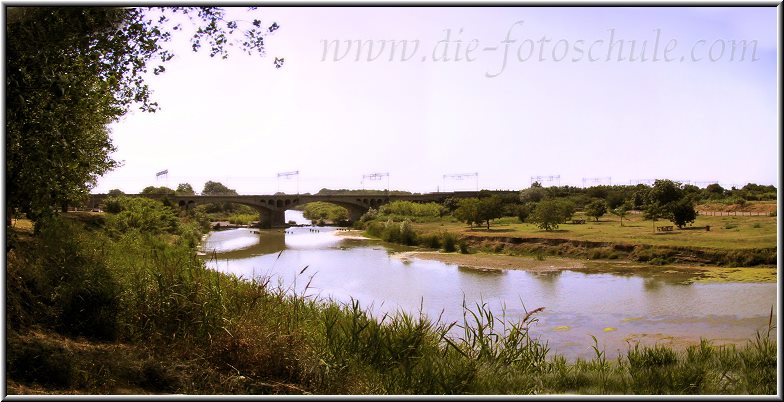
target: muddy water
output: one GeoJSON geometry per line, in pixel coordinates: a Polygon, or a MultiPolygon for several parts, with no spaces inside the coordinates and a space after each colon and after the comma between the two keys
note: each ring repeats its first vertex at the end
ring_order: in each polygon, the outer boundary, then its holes
{"type": "Polygon", "coordinates": [[[395,254],[406,249],[387,247],[376,241],[347,239],[335,235],[334,228],[295,227],[286,229],[264,231],[241,229],[213,232],[203,245],[211,268],[247,277],[271,275],[274,282],[290,288],[300,294],[316,295],[344,302],[355,299],[378,316],[400,310],[416,314],[421,310],[434,319],[440,317],[443,322],[463,321],[463,300],[470,306],[483,302],[499,316],[504,311],[508,319],[519,319],[528,310],[544,307],[533,327],[533,334],[548,343],[552,351],[571,358],[592,356],[592,334],[611,358],[626,350],[630,342],[659,343],[679,347],[700,341],[700,337],[713,339],[716,344],[743,343],[759,330],[767,327],[771,307],[776,310],[776,283],[689,283],[681,276],[577,272],[568,270],[537,272],[510,270],[482,270],[434,261],[400,258],[395,254]]]}

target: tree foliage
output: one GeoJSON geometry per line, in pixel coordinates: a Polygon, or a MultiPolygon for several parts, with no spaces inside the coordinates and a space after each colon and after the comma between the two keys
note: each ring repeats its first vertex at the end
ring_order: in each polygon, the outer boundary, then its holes
{"type": "Polygon", "coordinates": [[[303,216],[307,219],[314,221],[323,220],[327,220],[334,222],[344,221],[349,219],[349,212],[345,207],[325,202],[312,202],[305,205],[303,211],[303,216]]]}
{"type": "Polygon", "coordinates": [[[413,217],[438,217],[441,213],[441,206],[438,204],[433,202],[425,203],[417,203],[409,201],[393,201],[380,207],[379,210],[380,214],[385,215],[391,215],[413,217]]]}
{"type": "Polygon", "coordinates": [[[146,186],[141,192],[141,194],[148,194],[169,195],[173,195],[175,194],[175,190],[165,186],[161,186],[157,187],[153,186],[146,186]]]}
{"type": "Polygon", "coordinates": [[[165,206],[159,201],[141,197],[130,197],[120,196],[110,201],[107,205],[112,204],[117,205],[106,209],[113,213],[107,217],[106,226],[108,231],[113,234],[122,234],[133,230],[137,230],[141,233],[158,234],[167,233],[177,233],[179,229],[179,220],[172,210],[172,209],[165,206]]]}
{"type": "Polygon", "coordinates": [[[219,182],[207,181],[205,184],[201,193],[203,195],[238,195],[235,189],[231,189],[219,182]]]}
{"type": "Polygon", "coordinates": [[[683,199],[671,205],[671,221],[680,228],[682,228],[686,225],[692,223],[696,220],[697,214],[692,201],[688,198],[683,198],[683,199]]]}
{"type": "MultiPolygon", "coordinates": [[[[206,213],[231,213],[240,211],[246,213],[253,213],[254,211],[251,207],[225,202],[220,203],[211,203],[203,205],[206,213]]],[[[207,181],[204,186],[201,195],[224,196],[233,196],[238,194],[235,189],[231,189],[219,182],[211,181],[207,181]]]]}
{"type": "Polygon", "coordinates": [[[522,203],[533,202],[538,202],[544,199],[547,195],[547,191],[539,185],[540,184],[535,182],[532,186],[526,189],[521,190],[519,198],[522,203]]]}
{"type": "Polygon", "coordinates": [[[503,216],[503,203],[501,197],[494,195],[489,197],[481,198],[478,205],[479,220],[485,222],[489,231],[490,228],[490,220],[503,216]]]}
{"type": "Polygon", "coordinates": [[[175,191],[176,195],[194,195],[195,193],[192,186],[188,183],[179,183],[175,191]]]}
{"type": "Polygon", "coordinates": [[[684,186],[680,183],[669,180],[656,180],[648,195],[648,202],[645,208],[645,218],[653,220],[654,228],[656,220],[661,219],[666,219],[671,221],[680,228],[695,220],[697,215],[694,205],[693,199],[697,194],[684,191],[684,186]]]}
{"type": "Polygon", "coordinates": [[[611,213],[619,217],[621,226],[623,226],[623,220],[627,215],[630,208],[628,207],[630,206],[625,203],[611,210],[611,213]]]}
{"type": "MultiPolygon", "coordinates": [[[[20,210],[33,219],[53,212],[56,208],[83,198],[101,175],[119,165],[109,155],[115,150],[106,127],[136,106],[143,111],[154,111],[158,108],[145,81],[148,72],[159,74],[165,71],[164,64],[175,55],[167,46],[174,31],[180,31],[184,28],[169,18],[175,14],[187,15],[193,23],[191,41],[193,51],[207,47],[211,56],[227,57],[230,45],[250,53],[264,54],[264,37],[278,29],[277,23],[264,28],[259,19],[253,18],[242,27],[241,22],[228,19],[224,10],[210,7],[137,8],[121,7],[8,7],[7,12],[6,41],[6,148],[7,208],[20,210]]],[[[275,59],[276,67],[282,63],[282,59],[275,59]]]]}
{"type": "Polygon", "coordinates": [[[535,224],[541,229],[548,231],[555,229],[561,224],[570,219],[574,211],[574,207],[569,201],[556,199],[548,199],[537,203],[531,215],[529,216],[528,221],[535,224]]]}
{"type": "Polygon", "coordinates": [[[458,208],[454,212],[454,216],[459,220],[465,222],[471,226],[475,223],[480,225],[482,221],[480,214],[480,202],[478,198],[465,198],[458,201],[458,208]]]}
{"type": "Polygon", "coordinates": [[[597,199],[589,203],[585,208],[585,215],[595,218],[596,221],[607,212],[607,206],[605,201],[601,199],[597,199]]]}

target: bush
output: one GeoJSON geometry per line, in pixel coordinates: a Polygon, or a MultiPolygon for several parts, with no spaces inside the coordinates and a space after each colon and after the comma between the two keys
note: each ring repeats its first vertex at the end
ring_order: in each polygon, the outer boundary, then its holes
{"type": "Polygon", "coordinates": [[[443,250],[446,252],[452,252],[456,251],[456,246],[458,242],[457,236],[454,234],[446,231],[442,233],[442,238],[443,250]]]}
{"type": "Polygon", "coordinates": [[[399,242],[405,245],[415,245],[417,236],[410,221],[405,219],[400,225],[400,240],[399,242]]]}
{"type": "Polygon", "coordinates": [[[436,234],[431,234],[427,235],[419,236],[419,243],[424,247],[433,249],[437,249],[441,247],[441,242],[439,236],[436,234]]]}
{"type": "Polygon", "coordinates": [[[381,234],[381,238],[385,241],[395,243],[399,243],[401,238],[400,231],[400,225],[396,223],[390,218],[384,225],[384,228],[381,234]]]}
{"type": "Polygon", "coordinates": [[[433,202],[427,203],[416,203],[408,201],[396,201],[380,206],[379,213],[383,215],[387,215],[411,217],[439,217],[441,214],[441,205],[433,202]]]}
{"type": "Polygon", "coordinates": [[[179,229],[179,220],[172,210],[158,201],[146,198],[140,198],[118,197],[120,209],[120,213],[112,214],[107,218],[106,225],[108,232],[114,236],[128,232],[132,230],[137,230],[142,233],[155,234],[153,235],[168,233],[176,234],[179,229]]]}

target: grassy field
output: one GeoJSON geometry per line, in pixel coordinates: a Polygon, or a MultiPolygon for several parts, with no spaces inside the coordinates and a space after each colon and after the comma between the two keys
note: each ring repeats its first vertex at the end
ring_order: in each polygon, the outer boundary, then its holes
{"type": "MultiPolygon", "coordinates": [[[[777,232],[776,217],[754,216],[698,216],[695,222],[683,230],[674,227],[672,232],[654,232],[653,223],[642,219],[642,215],[630,215],[624,219],[622,227],[618,217],[612,215],[603,217],[597,222],[578,213],[574,219],[586,219],[586,224],[563,224],[553,231],[542,230],[532,224],[520,223],[518,219],[512,217],[499,219],[493,222],[490,231],[477,227],[470,228],[464,223],[447,221],[427,223],[414,223],[415,230],[422,233],[435,233],[445,230],[463,235],[498,237],[524,237],[562,239],[633,244],[641,244],[665,246],[683,246],[731,250],[755,248],[772,248],[777,246],[777,232]],[[710,225],[710,232],[704,229],[705,225],[710,225]]],[[[672,225],[670,221],[657,221],[655,226],[665,226],[672,225]]]]}

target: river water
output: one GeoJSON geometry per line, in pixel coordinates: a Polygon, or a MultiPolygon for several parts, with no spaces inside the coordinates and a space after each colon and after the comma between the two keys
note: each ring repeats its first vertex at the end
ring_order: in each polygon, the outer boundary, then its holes
{"type": "MultiPolygon", "coordinates": [[[[421,311],[434,320],[440,317],[442,322],[463,322],[463,301],[470,307],[483,302],[497,315],[504,313],[509,320],[519,320],[526,312],[539,307],[545,307],[532,327],[532,334],[547,342],[551,350],[570,359],[592,357],[593,334],[611,359],[636,342],[666,344],[678,348],[698,342],[701,337],[712,339],[715,344],[735,343],[742,344],[759,330],[767,328],[771,307],[776,311],[776,283],[683,283],[683,278],[670,278],[666,275],[653,276],[561,270],[534,272],[515,270],[482,270],[427,260],[399,258],[399,252],[412,249],[387,245],[375,240],[350,239],[336,235],[334,227],[294,227],[279,230],[236,229],[212,232],[204,243],[208,267],[247,278],[269,276],[277,283],[294,292],[347,302],[354,298],[376,316],[403,311],[416,315],[421,311]]],[[[286,221],[307,222],[299,211],[286,211],[286,221]]]]}

